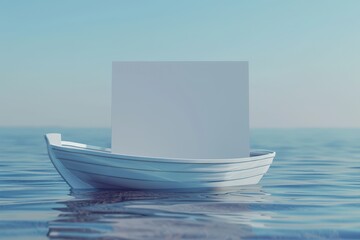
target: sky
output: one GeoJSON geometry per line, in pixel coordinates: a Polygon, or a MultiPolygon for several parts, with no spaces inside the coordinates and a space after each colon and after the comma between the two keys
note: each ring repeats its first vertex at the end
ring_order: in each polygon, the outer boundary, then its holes
{"type": "Polygon", "coordinates": [[[237,60],[249,61],[250,73],[250,127],[255,128],[304,128],[308,127],[343,128],[360,128],[360,1],[356,0],[208,0],[156,0],[100,1],[84,0],[43,1],[0,0],[0,127],[28,126],[91,127],[111,127],[111,73],[112,61],[160,61],[175,60],[179,61],[196,60],[208,61],[237,60]]]}

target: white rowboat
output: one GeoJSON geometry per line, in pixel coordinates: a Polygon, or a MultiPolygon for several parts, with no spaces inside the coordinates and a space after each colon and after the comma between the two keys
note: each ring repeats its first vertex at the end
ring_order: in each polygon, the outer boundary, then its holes
{"type": "Polygon", "coordinates": [[[250,157],[240,158],[218,159],[172,159],[122,155],[111,153],[111,149],[91,146],[83,144],[61,140],[61,134],[53,133],[45,135],[49,155],[52,162],[59,173],[70,186],[74,189],[129,189],[168,190],[215,189],[227,187],[233,187],[245,185],[257,184],[268,170],[275,156],[275,152],[264,150],[251,151],[250,157]]]}

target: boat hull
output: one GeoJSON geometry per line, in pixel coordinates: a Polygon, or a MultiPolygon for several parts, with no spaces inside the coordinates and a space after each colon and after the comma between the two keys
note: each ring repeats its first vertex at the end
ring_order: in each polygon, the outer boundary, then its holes
{"type": "Polygon", "coordinates": [[[109,149],[105,149],[90,147],[83,144],[61,141],[61,134],[48,134],[45,136],[47,143],[49,156],[58,172],[71,187],[75,189],[88,189],[92,188],[101,189],[114,189],[169,190],[212,189],[257,184],[263,176],[268,170],[275,156],[275,152],[267,151],[253,151],[250,157],[246,158],[222,159],[170,159],[126,156],[111,153],[109,149]]]}

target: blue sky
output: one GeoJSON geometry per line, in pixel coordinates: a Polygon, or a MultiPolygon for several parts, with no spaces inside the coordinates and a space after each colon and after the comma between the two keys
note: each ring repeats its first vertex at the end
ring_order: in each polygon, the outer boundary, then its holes
{"type": "Polygon", "coordinates": [[[206,0],[99,1],[38,1],[2,0],[0,4],[0,126],[35,126],[110,127],[111,61],[119,60],[248,60],[250,64],[250,127],[360,127],[360,0],[300,0],[296,1],[282,0],[253,1],[229,0],[218,1],[206,0]]]}

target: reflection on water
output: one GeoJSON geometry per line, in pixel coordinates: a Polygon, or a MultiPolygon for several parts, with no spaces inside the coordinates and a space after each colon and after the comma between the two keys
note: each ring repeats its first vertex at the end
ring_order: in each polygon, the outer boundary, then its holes
{"type": "Polygon", "coordinates": [[[239,189],[235,192],[201,193],[184,193],[125,191],[118,192],[114,191],[83,191],[71,192],[73,199],[59,203],[62,207],[54,209],[61,212],[57,218],[49,223],[48,237],[52,239],[66,238],[75,239],[95,238],[106,239],[122,239],[126,238],[137,239],[145,238],[149,239],[185,239],[235,239],[252,236],[252,225],[257,224],[255,220],[270,219],[270,216],[251,209],[252,205],[268,203],[272,201],[271,196],[263,191],[260,186],[252,186],[239,189]]]}

